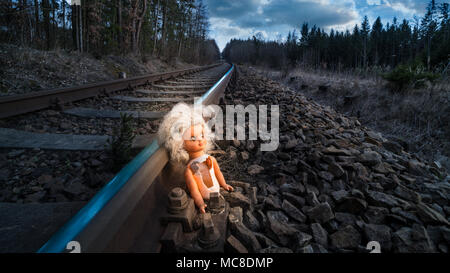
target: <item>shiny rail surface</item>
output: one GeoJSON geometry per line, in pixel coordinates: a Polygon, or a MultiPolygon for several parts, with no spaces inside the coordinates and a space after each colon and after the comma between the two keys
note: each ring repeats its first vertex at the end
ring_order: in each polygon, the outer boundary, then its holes
{"type": "MultiPolygon", "coordinates": [[[[151,144],[146,147],[109,182],[101,190],[39,249],[37,253],[52,253],[67,252],[66,246],[71,241],[80,242],[81,252],[159,252],[159,238],[161,230],[159,222],[159,215],[164,211],[167,200],[167,194],[171,188],[181,183],[179,173],[168,163],[169,159],[166,149],[158,145],[155,139],[151,144]]],[[[201,97],[194,103],[207,105],[214,103],[218,103],[230,81],[236,73],[235,65],[231,65],[230,69],[201,97]]]]}

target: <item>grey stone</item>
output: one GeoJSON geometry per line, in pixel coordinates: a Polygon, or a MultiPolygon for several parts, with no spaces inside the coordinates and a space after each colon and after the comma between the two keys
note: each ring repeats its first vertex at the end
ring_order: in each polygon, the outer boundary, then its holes
{"type": "Polygon", "coordinates": [[[250,199],[241,193],[237,192],[230,192],[226,198],[230,205],[230,207],[240,207],[243,209],[247,209],[251,208],[251,203],[250,199]]]}
{"type": "Polygon", "coordinates": [[[237,219],[238,221],[243,222],[243,210],[242,208],[237,206],[238,207],[234,207],[230,208],[230,214],[234,215],[237,219]]]}
{"type": "Polygon", "coordinates": [[[344,225],[355,225],[355,224],[357,220],[355,215],[349,213],[341,212],[336,212],[335,215],[335,220],[344,225]]]}
{"type": "Polygon", "coordinates": [[[314,207],[307,212],[308,216],[313,222],[324,223],[334,218],[334,215],[332,210],[329,204],[325,202],[318,205],[314,207]]]}
{"type": "Polygon", "coordinates": [[[449,225],[449,223],[446,218],[439,213],[432,209],[430,207],[423,203],[419,203],[416,207],[417,208],[417,212],[420,218],[424,223],[437,224],[442,224],[449,225]]]}
{"type": "Polygon", "coordinates": [[[293,251],[291,249],[283,247],[270,247],[262,249],[261,249],[259,253],[264,253],[268,254],[277,253],[293,253],[293,251]]]}
{"type": "Polygon", "coordinates": [[[371,191],[369,190],[367,194],[367,198],[370,204],[377,206],[386,207],[393,207],[398,206],[398,203],[396,199],[391,195],[379,192],[371,191]]]}
{"type": "Polygon", "coordinates": [[[312,246],[310,245],[308,245],[303,247],[297,248],[296,253],[315,253],[315,252],[312,246]]]}
{"type": "Polygon", "coordinates": [[[385,218],[388,213],[389,215],[389,210],[383,207],[379,207],[369,206],[365,213],[364,214],[364,218],[368,223],[377,224],[382,224],[385,222],[385,218]]]}
{"type": "Polygon", "coordinates": [[[435,251],[426,231],[424,227],[416,225],[413,225],[413,228],[407,227],[403,227],[393,233],[393,238],[392,236],[393,241],[394,251],[400,252],[415,253],[433,252],[435,251]]]}
{"type": "Polygon", "coordinates": [[[342,203],[338,206],[337,211],[348,212],[355,214],[358,214],[365,211],[367,207],[367,203],[366,201],[359,198],[351,197],[346,197],[342,203]]]}
{"type": "Polygon", "coordinates": [[[244,215],[244,223],[250,230],[255,231],[259,231],[261,227],[259,222],[256,217],[255,217],[251,211],[247,210],[244,215]]]}
{"type": "Polygon", "coordinates": [[[317,243],[323,246],[327,246],[328,244],[328,234],[326,230],[318,223],[312,223],[311,226],[312,234],[315,241],[317,243]]]}
{"type": "Polygon", "coordinates": [[[248,253],[248,251],[245,247],[237,238],[232,235],[230,235],[226,240],[226,244],[229,250],[233,253],[248,253]]]}
{"type": "Polygon", "coordinates": [[[295,195],[287,192],[283,193],[282,192],[282,197],[298,208],[300,208],[304,206],[305,204],[305,199],[301,197],[295,195]]]}
{"type": "Polygon", "coordinates": [[[382,251],[390,251],[392,246],[391,237],[391,230],[388,226],[382,225],[369,224],[365,224],[364,227],[364,233],[367,239],[367,241],[375,241],[379,242],[381,247],[382,251]]]}
{"type": "Polygon", "coordinates": [[[252,231],[247,228],[244,224],[237,219],[234,215],[230,214],[228,217],[228,221],[230,225],[231,233],[240,241],[247,247],[250,252],[257,252],[262,248],[252,231]]]}
{"type": "Polygon", "coordinates": [[[331,163],[328,167],[328,171],[334,175],[334,177],[338,178],[342,176],[345,172],[344,170],[339,164],[335,163],[331,163]]]}
{"type": "Polygon", "coordinates": [[[368,166],[374,166],[380,163],[381,161],[381,156],[376,152],[372,151],[368,151],[363,153],[359,156],[359,161],[364,164],[368,166]]]}
{"type": "Polygon", "coordinates": [[[296,234],[298,231],[294,228],[288,225],[288,217],[280,211],[268,211],[267,213],[269,237],[278,243],[283,246],[287,246],[292,244],[296,234]]]}
{"type": "Polygon", "coordinates": [[[288,215],[294,219],[302,223],[306,221],[306,216],[299,210],[287,200],[283,200],[282,207],[283,211],[288,215]]]}
{"type": "Polygon", "coordinates": [[[345,248],[355,249],[361,242],[361,236],[357,230],[353,227],[349,225],[342,228],[340,229],[336,232],[330,235],[331,245],[337,248],[342,248],[347,249],[345,248]]]}
{"type": "Polygon", "coordinates": [[[349,192],[345,190],[338,190],[340,191],[335,191],[331,193],[331,195],[336,202],[338,204],[345,200],[344,198],[348,197],[349,196],[349,192]]]}

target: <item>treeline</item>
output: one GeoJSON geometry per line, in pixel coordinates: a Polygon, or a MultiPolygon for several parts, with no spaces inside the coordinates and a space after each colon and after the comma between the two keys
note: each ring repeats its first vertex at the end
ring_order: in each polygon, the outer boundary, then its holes
{"type": "Polygon", "coordinates": [[[246,40],[232,40],[226,45],[223,55],[228,61],[265,65],[275,68],[282,68],[288,66],[300,65],[317,68],[324,68],[336,70],[347,68],[366,69],[370,67],[395,67],[399,64],[409,64],[415,67],[421,66],[425,69],[443,69],[448,66],[450,59],[450,32],[449,3],[437,3],[433,0],[429,3],[423,18],[414,18],[413,23],[405,19],[400,23],[394,17],[393,22],[383,25],[379,16],[371,25],[366,15],[361,25],[355,25],[352,31],[339,32],[332,29],[329,34],[319,27],[314,26],[310,27],[308,23],[304,23],[299,30],[295,30],[289,33],[285,41],[265,41],[258,35],[246,40]]]}
{"type": "Polygon", "coordinates": [[[0,5],[0,41],[25,46],[46,50],[59,49],[74,50],[91,53],[97,57],[107,54],[132,54],[145,56],[149,54],[171,60],[177,57],[192,63],[210,63],[220,58],[220,52],[214,40],[210,40],[207,35],[209,24],[207,10],[202,0],[80,0],[76,1],[56,0],[1,0],[0,5]]]}

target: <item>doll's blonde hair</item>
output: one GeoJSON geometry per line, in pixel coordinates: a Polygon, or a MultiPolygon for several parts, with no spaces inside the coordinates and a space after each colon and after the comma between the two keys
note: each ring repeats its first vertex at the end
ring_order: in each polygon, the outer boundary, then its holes
{"type": "Polygon", "coordinates": [[[204,119],[202,113],[202,107],[195,107],[192,105],[188,105],[184,103],[177,103],[168,114],[166,114],[161,123],[158,132],[158,141],[160,146],[164,146],[169,152],[171,162],[186,164],[189,160],[189,155],[184,148],[184,143],[183,136],[184,132],[192,126],[198,125],[202,125],[204,130],[204,136],[207,141],[205,152],[207,152],[212,149],[214,136],[204,119]]]}

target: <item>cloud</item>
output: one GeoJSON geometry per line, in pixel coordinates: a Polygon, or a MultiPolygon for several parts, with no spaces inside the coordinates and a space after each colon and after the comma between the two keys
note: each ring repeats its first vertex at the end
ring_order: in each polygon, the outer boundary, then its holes
{"type": "Polygon", "coordinates": [[[246,38],[259,32],[264,33],[265,39],[277,39],[278,35],[286,36],[289,31],[300,28],[302,22],[307,22],[310,26],[315,25],[328,31],[332,28],[341,31],[352,29],[355,24],[360,24],[364,15],[368,15],[371,24],[377,16],[381,16],[383,22],[390,21],[396,16],[399,20],[404,18],[411,19],[415,15],[423,16],[428,1],[422,0],[205,0],[209,10],[211,26],[211,37],[216,40],[221,50],[231,38],[246,38]]]}

